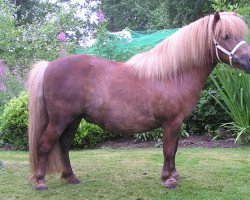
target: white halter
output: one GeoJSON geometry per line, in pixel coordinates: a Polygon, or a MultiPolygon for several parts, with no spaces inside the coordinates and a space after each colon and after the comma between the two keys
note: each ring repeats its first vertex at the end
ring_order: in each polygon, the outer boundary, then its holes
{"type": "Polygon", "coordinates": [[[220,45],[219,44],[215,38],[214,36],[213,39],[213,40],[215,47],[217,59],[222,63],[223,63],[219,57],[218,50],[218,49],[221,50],[221,51],[229,56],[229,61],[231,66],[233,66],[232,60],[234,55],[234,54],[238,48],[242,45],[246,43],[245,41],[242,41],[237,44],[233,49],[231,52],[230,52],[224,48],[220,45]]]}

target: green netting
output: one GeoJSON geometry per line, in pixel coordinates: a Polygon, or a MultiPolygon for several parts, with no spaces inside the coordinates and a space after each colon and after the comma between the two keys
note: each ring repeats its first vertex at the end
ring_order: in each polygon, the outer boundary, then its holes
{"type": "MultiPolygon", "coordinates": [[[[135,53],[138,53],[138,51],[144,51],[149,49],[153,47],[169,36],[171,35],[179,29],[168,29],[170,30],[150,31],[132,31],[128,30],[133,38],[127,38],[114,41],[116,42],[115,47],[113,47],[113,51],[114,50],[116,54],[125,52],[132,51],[135,53]]],[[[94,45],[88,49],[84,49],[80,48],[76,49],[76,54],[83,54],[81,53],[87,54],[91,54],[96,55],[97,47],[98,46],[94,45]]],[[[121,39],[121,36],[117,36],[120,37],[121,39]]]]}
{"type": "Polygon", "coordinates": [[[132,48],[136,47],[139,48],[147,47],[151,48],[162,41],[163,40],[177,31],[179,29],[171,29],[169,30],[151,31],[142,31],[134,32],[136,31],[131,31],[132,38],[132,42],[131,42],[127,45],[132,48]]]}
{"type": "Polygon", "coordinates": [[[114,33],[110,33],[106,36],[105,40],[101,42],[97,41],[91,48],[85,49],[77,48],[75,54],[89,54],[108,59],[123,62],[127,60],[134,55],[152,48],[163,40],[171,35],[179,29],[170,29],[172,30],[149,31],[131,31],[125,30],[125,32],[120,32],[120,34],[114,33]]]}

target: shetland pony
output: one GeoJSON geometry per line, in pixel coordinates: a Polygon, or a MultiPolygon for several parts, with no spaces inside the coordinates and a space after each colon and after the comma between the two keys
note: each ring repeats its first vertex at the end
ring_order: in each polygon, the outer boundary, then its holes
{"type": "Polygon", "coordinates": [[[71,143],[81,119],[83,118],[89,122],[96,124],[108,131],[123,134],[130,134],[148,131],[163,126],[163,149],[164,161],[161,176],[162,185],[167,188],[176,188],[179,177],[175,164],[175,157],[177,149],[180,129],[183,122],[190,114],[195,106],[205,82],[218,62],[230,63],[233,67],[243,69],[246,73],[250,73],[250,47],[242,40],[247,33],[248,28],[245,22],[235,13],[217,13],[213,15],[206,16],[182,28],[149,51],[136,55],[124,63],[116,62],[88,55],[74,55],[58,59],[51,62],[40,62],[34,65],[29,77],[29,142],[30,164],[35,182],[35,190],[46,190],[45,175],[49,173],[60,172],[63,178],[71,184],[76,184],[80,182],[73,172],[70,164],[69,151],[71,143]]]}

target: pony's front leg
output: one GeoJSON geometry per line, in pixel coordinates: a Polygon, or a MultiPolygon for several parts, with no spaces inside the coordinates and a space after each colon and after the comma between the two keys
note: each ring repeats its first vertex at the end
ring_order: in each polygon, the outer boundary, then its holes
{"type": "Polygon", "coordinates": [[[162,183],[164,187],[171,189],[173,189],[177,187],[177,182],[179,178],[179,175],[175,167],[175,157],[178,145],[179,133],[181,128],[182,122],[183,121],[179,118],[178,118],[174,120],[163,124],[163,146],[164,162],[161,177],[162,183]]]}

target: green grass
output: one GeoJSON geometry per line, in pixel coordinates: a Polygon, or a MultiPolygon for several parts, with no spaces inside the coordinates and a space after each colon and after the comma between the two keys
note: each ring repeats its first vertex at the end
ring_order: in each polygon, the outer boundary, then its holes
{"type": "Polygon", "coordinates": [[[188,199],[192,200],[197,199],[201,200],[208,199],[230,199],[245,200],[250,199],[250,148],[228,149],[202,149],[200,148],[188,149],[183,148],[178,150],[176,161],[177,167],[181,176],[178,189],[174,190],[168,190],[162,187],[160,183],[160,174],[163,160],[162,149],[123,149],[113,150],[109,149],[97,150],[73,151],[70,155],[74,170],[81,180],[81,184],[73,186],[60,181],[58,175],[48,176],[46,180],[49,190],[42,192],[37,192],[32,189],[32,184],[28,181],[29,175],[28,156],[28,152],[4,151],[0,151],[0,159],[5,167],[0,170],[0,199],[66,199],[70,200],[75,199],[93,199],[142,200],[153,199],[157,200],[164,199],[188,199]]]}

